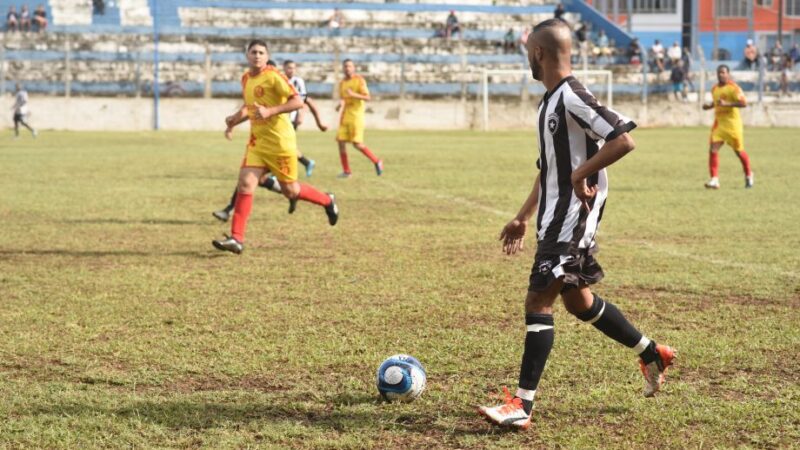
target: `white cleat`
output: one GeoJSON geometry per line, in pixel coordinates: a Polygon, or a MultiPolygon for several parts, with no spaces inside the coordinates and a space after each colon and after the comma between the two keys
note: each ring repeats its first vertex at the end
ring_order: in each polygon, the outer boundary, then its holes
{"type": "Polygon", "coordinates": [[[659,391],[666,380],[665,377],[667,369],[671,366],[675,357],[675,349],[664,345],[656,345],[656,351],[658,355],[658,359],[646,365],[640,358],[639,362],[641,371],[644,376],[646,384],[643,392],[645,397],[652,397],[659,391]]]}
{"type": "Polygon", "coordinates": [[[478,411],[485,419],[496,426],[505,427],[522,430],[529,429],[531,422],[531,415],[525,412],[520,398],[511,396],[510,392],[504,386],[505,400],[504,404],[493,407],[481,406],[478,411]]]}
{"type": "Polygon", "coordinates": [[[754,185],[754,174],[752,173],[748,176],[746,176],[745,184],[745,188],[752,188],[754,185]]]}
{"type": "Polygon", "coordinates": [[[720,185],[719,181],[717,177],[714,177],[704,184],[705,188],[710,189],[720,189],[720,185]]]}

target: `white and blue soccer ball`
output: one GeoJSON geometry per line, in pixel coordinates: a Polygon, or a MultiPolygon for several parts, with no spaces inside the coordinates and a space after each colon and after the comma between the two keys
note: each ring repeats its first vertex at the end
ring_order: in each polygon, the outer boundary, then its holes
{"type": "Polygon", "coordinates": [[[426,373],[424,368],[418,360],[411,356],[403,354],[398,354],[389,357],[381,364],[377,371],[377,387],[381,397],[388,401],[393,401],[408,402],[412,401],[422,394],[426,386],[426,373]]]}

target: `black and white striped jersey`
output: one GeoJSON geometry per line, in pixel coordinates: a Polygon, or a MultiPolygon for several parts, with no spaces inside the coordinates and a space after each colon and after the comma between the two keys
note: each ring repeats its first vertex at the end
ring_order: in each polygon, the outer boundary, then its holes
{"type": "Polygon", "coordinates": [[[573,254],[585,250],[594,251],[595,239],[608,193],[608,181],[605,169],[591,176],[587,181],[588,186],[596,185],[598,189],[596,196],[590,200],[591,211],[587,213],[574,193],[571,178],[572,171],[597,153],[604,143],[635,128],[636,124],[622,115],[599,104],[593,95],[576,79],[570,75],[562,80],[552,91],[545,94],[538,111],[539,148],[540,188],[537,221],[538,255],[556,255],[573,254]]]}

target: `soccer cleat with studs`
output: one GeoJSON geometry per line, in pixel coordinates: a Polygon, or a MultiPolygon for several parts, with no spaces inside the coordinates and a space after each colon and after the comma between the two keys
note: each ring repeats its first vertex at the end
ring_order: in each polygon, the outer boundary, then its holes
{"type": "Polygon", "coordinates": [[[223,222],[227,222],[229,220],[230,216],[230,211],[226,209],[221,209],[223,210],[219,210],[212,213],[213,217],[223,222]]]}
{"type": "Polygon", "coordinates": [[[384,170],[383,160],[378,160],[375,164],[376,175],[381,176],[384,170]]]}
{"type": "Polygon", "coordinates": [[[663,345],[656,345],[655,350],[658,356],[655,361],[645,364],[643,360],[639,359],[640,369],[645,379],[645,387],[643,392],[645,397],[652,397],[659,391],[666,380],[666,371],[673,363],[676,353],[673,348],[663,345]]]}
{"type": "Polygon", "coordinates": [[[289,199],[289,205],[288,212],[289,214],[293,214],[295,211],[297,207],[298,200],[296,198],[294,199],[289,199]]]}
{"type": "Polygon", "coordinates": [[[241,254],[243,250],[243,243],[232,237],[226,235],[224,239],[216,240],[212,240],[213,246],[219,250],[224,251],[229,251],[236,254],[241,254]]]}
{"type": "Polygon", "coordinates": [[[339,212],[338,207],[335,201],[335,196],[331,193],[327,193],[331,201],[326,207],[325,205],[325,211],[328,217],[329,223],[332,227],[338,222],[339,212]]]}
{"type": "Polygon", "coordinates": [[[710,189],[720,189],[720,184],[718,178],[714,177],[704,184],[705,188],[710,189]]]}
{"type": "Polygon", "coordinates": [[[503,387],[505,398],[503,404],[493,407],[483,406],[479,407],[478,412],[489,422],[497,426],[523,430],[528,429],[531,423],[531,414],[526,413],[524,409],[520,398],[512,396],[506,387],[503,387]]]}
{"type": "Polygon", "coordinates": [[[309,164],[307,165],[305,169],[306,175],[307,178],[312,176],[313,172],[314,169],[316,165],[315,160],[311,159],[313,160],[309,160],[309,164]]]}
{"type": "Polygon", "coordinates": [[[752,172],[751,174],[745,177],[745,188],[752,188],[754,185],[754,175],[752,172]]]}

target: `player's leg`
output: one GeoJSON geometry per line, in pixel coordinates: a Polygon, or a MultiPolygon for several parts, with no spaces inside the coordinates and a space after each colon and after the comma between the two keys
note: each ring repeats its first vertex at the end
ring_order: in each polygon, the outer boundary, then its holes
{"type": "Polygon", "coordinates": [[[709,159],[708,161],[710,177],[709,181],[705,183],[705,187],[711,189],[719,189],[720,185],[718,177],[719,159],[719,151],[723,144],[723,140],[715,140],[715,136],[712,132],[712,138],[709,147],[709,159]]]}
{"type": "Polygon", "coordinates": [[[354,124],[353,137],[352,141],[355,148],[359,150],[363,154],[374,164],[377,176],[382,175],[384,167],[383,165],[383,161],[378,158],[364,143],[364,125],[362,120],[354,124]]]}
{"type": "Polygon", "coordinates": [[[305,101],[306,105],[308,105],[309,110],[314,118],[317,126],[321,132],[327,131],[328,126],[324,124],[322,120],[318,109],[315,104],[311,98],[307,97],[305,101]]]}
{"type": "Polygon", "coordinates": [[[583,255],[564,265],[565,277],[565,288],[561,294],[566,310],[581,320],[592,325],[607,336],[629,348],[640,358],[640,366],[646,380],[644,395],[648,397],[654,395],[659,389],[664,380],[664,374],[674,357],[674,352],[670,347],[657,345],[641,333],[629,322],[615,305],[592,293],[588,285],[600,281],[603,276],[602,268],[591,255],[583,255]]]}
{"type": "Polygon", "coordinates": [[[297,162],[295,157],[291,156],[281,156],[275,158],[274,162],[270,161],[270,165],[275,164],[274,172],[280,184],[283,195],[294,205],[294,201],[301,200],[316,204],[322,206],[325,210],[329,220],[330,225],[335,225],[338,220],[338,207],[335,202],[335,198],[333,194],[321,192],[309,184],[301,183],[297,181],[297,162]]]}
{"type": "Polygon", "coordinates": [[[260,177],[259,181],[258,186],[278,194],[282,194],[282,190],[280,185],[275,176],[270,173],[271,172],[267,172],[260,177]]]}
{"type": "Polygon", "coordinates": [[[745,188],[752,188],[754,184],[754,177],[751,168],[749,156],[744,147],[743,133],[739,131],[732,136],[728,143],[732,147],[740,161],[745,177],[745,188]]]}
{"type": "Polygon", "coordinates": [[[302,153],[298,151],[298,161],[305,167],[306,177],[311,177],[316,164],[313,159],[309,159],[302,153]]]}
{"type": "Polygon", "coordinates": [[[265,168],[255,167],[241,167],[240,172],[238,190],[236,198],[230,236],[225,239],[212,241],[213,246],[221,250],[230,251],[237,254],[242,252],[247,222],[252,209],[253,194],[258,184],[260,178],[265,172],[265,168]]]}
{"type": "Polygon", "coordinates": [[[13,121],[14,119],[14,124],[15,138],[19,138],[19,123],[21,120],[21,116],[18,114],[14,114],[13,121]]]}
{"type": "Polygon", "coordinates": [[[25,122],[24,117],[25,116],[20,116],[20,118],[19,123],[30,131],[33,136],[36,137],[37,133],[36,132],[30,125],[25,122]]]}
{"type": "Polygon", "coordinates": [[[493,407],[480,407],[479,412],[491,422],[497,425],[524,429],[528,428],[536,390],[554,341],[554,326],[552,306],[563,286],[563,280],[556,277],[550,269],[554,263],[552,258],[537,258],[533,266],[528,294],[525,301],[525,310],[526,334],[517,390],[513,397],[506,389],[506,400],[504,404],[493,407]]]}
{"type": "Polygon", "coordinates": [[[212,212],[212,215],[219,220],[223,222],[227,222],[228,221],[233,210],[238,192],[238,183],[236,189],[234,189],[228,205],[224,208],[220,210],[212,212]]]}
{"type": "Polygon", "coordinates": [[[346,149],[347,140],[342,140],[337,137],[337,141],[339,152],[340,159],[343,171],[342,173],[337,176],[340,178],[349,178],[351,175],[351,170],[349,164],[348,157],[346,149]]]}

